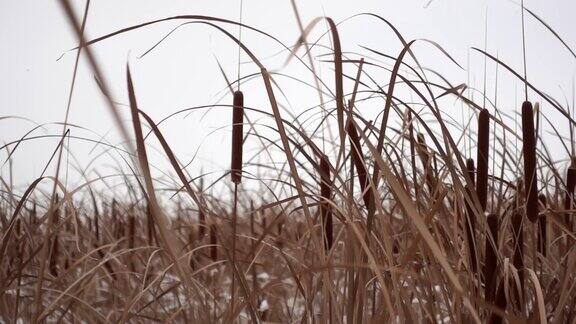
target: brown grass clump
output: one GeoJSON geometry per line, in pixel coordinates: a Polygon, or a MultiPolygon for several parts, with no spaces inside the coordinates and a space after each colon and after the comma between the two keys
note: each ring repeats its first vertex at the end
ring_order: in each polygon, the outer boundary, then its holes
{"type": "MultiPolygon", "coordinates": [[[[461,65],[438,44],[430,41],[408,40],[387,20],[375,14],[359,14],[353,19],[391,29],[401,48],[397,56],[364,46],[354,53],[337,31],[348,26],[323,17],[304,25],[293,2],[301,33],[293,47],[255,27],[216,17],[195,15],[174,16],[130,26],[93,39],[84,34],[84,23],[76,19],[68,0],[60,1],[79,43],[78,52],[85,56],[122,138],[117,145],[70,123],[58,123],[58,135],[24,135],[3,145],[8,172],[16,153],[32,141],[56,139],[53,158],[39,177],[25,188],[14,186],[11,176],[1,175],[0,210],[0,322],[179,323],[533,323],[572,323],[576,321],[576,238],[573,221],[576,168],[565,163],[574,153],[566,149],[574,145],[556,120],[563,117],[573,128],[571,109],[533,85],[503,61],[484,51],[473,49],[523,83],[546,109],[538,109],[536,130],[531,103],[523,103],[520,133],[512,117],[519,111],[486,99],[479,105],[471,95],[472,85],[455,83],[419,58],[416,42],[429,45],[452,67],[461,65]],[[225,67],[216,62],[225,82],[220,99],[233,97],[232,105],[214,102],[167,113],[163,119],[154,120],[139,103],[137,82],[126,68],[127,107],[121,107],[122,98],[113,98],[93,49],[111,38],[142,32],[146,26],[162,26],[172,22],[209,28],[221,34],[246,55],[246,77],[228,81],[225,67]],[[231,168],[214,163],[208,173],[189,167],[164,133],[166,123],[189,114],[209,115],[232,108],[231,168]],[[231,28],[241,28],[280,53],[268,60],[233,35],[231,28]],[[59,159],[64,153],[75,156],[72,149],[76,143],[93,145],[96,156],[87,167],[72,159],[59,159]],[[292,105],[293,90],[285,88],[287,80],[303,87],[297,105],[292,105]],[[242,92],[231,89],[236,82],[253,98],[261,98],[255,105],[245,105],[242,92]],[[68,170],[79,181],[64,181],[52,168],[68,170]],[[282,54],[285,64],[278,68],[266,65],[282,54]],[[311,78],[291,74],[293,66],[301,67],[311,78]],[[329,77],[319,72],[318,64],[326,65],[329,77]],[[476,137],[474,119],[465,120],[465,116],[478,116],[476,137]],[[549,149],[548,140],[560,143],[549,149]],[[558,152],[565,146],[567,157],[558,152]]],[[[212,134],[231,126],[228,118],[212,134]]],[[[157,44],[140,57],[161,49],[157,44]]]]}

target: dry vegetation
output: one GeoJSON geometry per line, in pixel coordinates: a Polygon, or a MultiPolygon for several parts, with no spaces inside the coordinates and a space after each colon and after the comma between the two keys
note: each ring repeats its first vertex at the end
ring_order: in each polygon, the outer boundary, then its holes
{"type": "MultiPolygon", "coordinates": [[[[367,48],[366,55],[341,53],[337,24],[324,17],[332,43],[330,55],[322,57],[334,72],[330,85],[316,73],[311,48],[319,44],[307,37],[321,19],[314,21],[294,46],[287,48],[286,55],[308,69],[323,104],[313,108],[316,119],[302,120],[311,114],[288,118],[276,98],[281,91],[267,68],[228,30],[239,27],[236,22],[204,16],[178,16],[134,26],[85,42],[83,19],[76,19],[66,0],[62,6],[81,44],[76,53],[86,57],[127,144],[109,150],[122,150],[125,166],[123,195],[109,196],[101,178],[86,176],[85,184],[69,189],[60,182],[60,174],[40,178],[23,192],[13,192],[2,178],[0,272],[2,321],[125,322],[326,322],[330,323],[393,322],[531,322],[574,323],[576,319],[576,261],[573,194],[576,181],[574,138],[560,135],[558,124],[574,125],[570,109],[531,85],[517,72],[491,54],[475,50],[526,85],[530,101],[517,108],[520,118],[505,118],[495,101],[474,102],[465,84],[456,85],[420,65],[408,41],[381,17],[372,16],[396,33],[405,48],[393,57],[367,48]],[[237,91],[236,79],[228,82],[234,105],[214,105],[229,110],[233,123],[230,171],[216,181],[206,185],[203,174],[184,168],[162,135],[160,125],[138,108],[138,93],[127,67],[126,81],[132,124],[123,125],[91,48],[119,34],[138,32],[141,27],[175,20],[208,24],[234,41],[261,71],[250,78],[262,82],[268,100],[259,109],[245,105],[254,94],[237,91]],[[157,140],[173,175],[171,197],[160,194],[146,153],[151,139],[157,140]],[[446,99],[465,110],[470,122],[461,125],[441,111],[439,102],[446,99]],[[362,105],[376,98],[382,99],[381,112],[373,122],[362,115],[362,105]],[[541,137],[554,136],[563,145],[551,154],[541,137]],[[248,116],[271,120],[274,130],[251,122],[248,116]],[[549,122],[543,107],[565,118],[549,122]],[[258,146],[258,151],[241,150],[248,142],[258,146]],[[38,183],[49,183],[51,190],[39,189],[38,183]],[[268,164],[253,157],[268,156],[268,164]],[[396,89],[409,89],[411,97],[396,89]],[[208,190],[219,185],[224,191],[208,190]]],[[[60,165],[64,145],[62,140],[52,159],[60,165]]],[[[5,144],[4,149],[11,154],[23,140],[5,144]]],[[[269,35],[245,24],[244,31],[269,35]]],[[[438,47],[448,64],[458,64],[438,47]]],[[[70,137],[65,126],[61,138],[70,137]]]]}

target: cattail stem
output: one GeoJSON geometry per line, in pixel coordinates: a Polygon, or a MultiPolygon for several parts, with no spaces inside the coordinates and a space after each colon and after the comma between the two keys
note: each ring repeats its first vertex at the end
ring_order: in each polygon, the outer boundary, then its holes
{"type": "Polygon", "coordinates": [[[526,215],[531,222],[536,222],[538,215],[538,194],[537,185],[536,162],[536,147],[534,126],[533,111],[532,104],[526,100],[522,106],[523,158],[524,156],[524,184],[526,200],[526,215]]]}
{"type": "Polygon", "coordinates": [[[255,227],[255,220],[254,205],[252,199],[250,202],[250,211],[251,209],[250,218],[250,228],[251,238],[250,242],[251,250],[252,251],[251,256],[253,264],[251,268],[252,281],[253,287],[253,293],[255,297],[257,304],[259,303],[257,292],[258,288],[256,264],[255,260],[256,256],[256,244],[255,240],[256,236],[255,227]]]}
{"type": "MultiPolygon", "coordinates": [[[[523,244],[524,246],[523,223],[523,215],[521,212],[515,211],[512,217],[512,224],[514,240],[513,265],[518,271],[520,283],[519,291],[522,295],[524,291],[524,282],[523,277],[524,265],[523,244]]],[[[517,305],[521,306],[521,302],[522,296],[518,296],[517,301],[517,305]]]]}
{"type": "Polygon", "coordinates": [[[487,216],[487,222],[491,239],[487,238],[485,245],[484,277],[486,286],[485,295],[487,302],[494,303],[496,297],[495,295],[497,267],[498,263],[497,261],[498,239],[499,241],[498,232],[498,216],[492,213],[487,216]]]}
{"type": "MultiPolygon", "coordinates": [[[[135,241],[136,231],[135,227],[136,227],[135,215],[131,213],[128,217],[129,224],[128,243],[128,249],[132,251],[135,247],[135,241]]],[[[132,272],[135,272],[135,266],[133,260],[131,260],[130,263],[130,267],[132,272]]]]}
{"type": "Polygon", "coordinates": [[[237,200],[238,184],[234,182],[234,200],[233,204],[232,227],[232,255],[231,270],[232,268],[231,275],[231,290],[230,294],[231,298],[231,314],[234,314],[235,300],[235,281],[236,277],[235,273],[236,273],[235,269],[236,265],[236,246],[237,224],[237,200]]]}
{"type": "MultiPolygon", "coordinates": [[[[504,279],[502,279],[499,284],[496,299],[496,305],[500,310],[505,311],[507,307],[507,302],[505,290],[505,283],[504,279]]],[[[494,312],[490,315],[490,317],[488,323],[491,324],[499,324],[503,323],[503,317],[498,314],[494,312]]]]}

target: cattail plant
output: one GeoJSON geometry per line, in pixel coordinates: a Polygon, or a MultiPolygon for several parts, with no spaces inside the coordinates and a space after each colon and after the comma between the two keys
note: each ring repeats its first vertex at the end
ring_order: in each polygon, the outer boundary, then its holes
{"type": "Polygon", "coordinates": [[[322,200],[320,204],[321,220],[322,220],[324,244],[326,251],[328,251],[332,248],[333,240],[333,223],[331,210],[330,205],[328,201],[331,199],[332,191],[332,187],[330,179],[330,168],[329,161],[327,156],[323,156],[320,160],[319,170],[320,176],[320,195],[322,200]]]}
{"type": "Polygon", "coordinates": [[[218,253],[217,244],[218,244],[216,232],[216,228],[214,224],[211,224],[209,228],[210,250],[210,257],[213,261],[217,261],[218,257],[218,253]]]}
{"type": "Polygon", "coordinates": [[[368,175],[365,164],[359,137],[358,132],[355,125],[353,120],[350,117],[347,124],[347,132],[349,137],[351,148],[351,158],[355,166],[358,179],[363,196],[364,203],[367,208],[370,206],[370,201],[372,198],[372,192],[369,186],[368,181],[368,175]]]}
{"type": "MultiPolygon", "coordinates": [[[[198,239],[201,240],[204,238],[206,231],[206,218],[203,207],[202,206],[198,206],[199,229],[198,230],[198,239]]],[[[199,181],[199,187],[200,193],[202,193],[204,189],[204,177],[202,176],[199,181]]]]}
{"type": "Polygon", "coordinates": [[[485,251],[484,273],[485,287],[485,297],[488,303],[494,303],[496,298],[495,293],[496,288],[497,266],[498,237],[498,218],[496,214],[490,213],[487,217],[487,221],[489,232],[486,234],[491,236],[486,238],[485,251]]]}
{"type": "Polygon", "coordinates": [[[233,98],[233,119],[232,142],[231,169],[231,178],[233,183],[237,185],[241,182],[242,173],[243,137],[243,93],[240,91],[235,91],[233,98]]]}
{"type": "Polygon", "coordinates": [[[522,106],[522,131],[523,147],[524,169],[524,183],[526,202],[526,215],[531,222],[536,222],[538,215],[538,194],[537,185],[536,162],[536,149],[535,134],[532,103],[525,101],[522,106]]]}
{"type": "MultiPolygon", "coordinates": [[[[513,243],[514,244],[512,261],[514,266],[518,270],[519,280],[519,291],[522,295],[524,291],[523,269],[524,271],[524,255],[523,251],[524,249],[523,218],[523,213],[518,210],[514,210],[513,212],[511,221],[514,240],[513,243]]],[[[521,305],[522,296],[517,296],[517,305],[521,305]]]]}
{"type": "MultiPolygon", "coordinates": [[[[506,281],[505,283],[505,278],[502,278],[498,287],[497,291],[496,300],[495,299],[496,305],[494,305],[500,309],[500,310],[505,311],[507,307],[507,301],[505,289],[506,281]]],[[[499,324],[503,323],[503,319],[500,315],[495,312],[492,312],[489,317],[488,323],[491,324],[499,324]]]]}
{"type": "Polygon", "coordinates": [[[547,225],[546,212],[548,205],[548,200],[545,194],[539,194],[538,197],[539,202],[542,207],[541,211],[543,211],[539,214],[538,223],[538,243],[539,251],[545,258],[547,253],[547,225]]]}
{"type": "MultiPolygon", "coordinates": [[[[475,214],[472,207],[472,204],[465,199],[466,213],[465,224],[467,237],[469,254],[471,267],[473,273],[477,273],[478,266],[477,265],[476,247],[475,232],[476,227],[475,214]]],[[[473,188],[475,184],[475,167],[473,159],[467,159],[466,164],[467,172],[471,182],[470,186],[466,185],[466,190],[469,197],[472,197],[472,190],[469,188],[473,188]]]]}
{"type": "MultiPolygon", "coordinates": [[[[50,274],[54,276],[58,276],[58,270],[59,246],[59,236],[60,236],[57,232],[54,236],[52,243],[51,251],[49,259],[49,270],[50,274]]],[[[52,213],[51,217],[53,217],[53,224],[55,228],[57,228],[60,220],[60,212],[58,207],[52,213]]],[[[58,206],[59,200],[58,195],[56,195],[54,205],[58,206]]]]}
{"type": "Polygon", "coordinates": [[[573,227],[571,217],[571,213],[567,211],[572,209],[574,205],[574,192],[576,185],[576,168],[573,163],[567,170],[566,183],[566,189],[564,203],[564,209],[566,210],[565,219],[565,224],[570,230],[573,227]]]}
{"type": "MultiPolygon", "coordinates": [[[[250,200],[250,211],[251,209],[250,218],[250,228],[251,238],[250,240],[251,252],[252,250],[251,257],[253,261],[256,257],[256,242],[255,240],[256,236],[255,225],[255,218],[254,205],[253,200],[250,200]]],[[[253,291],[256,292],[258,288],[256,262],[255,261],[251,268],[252,281],[253,287],[253,291]]]]}
{"type": "MultiPolygon", "coordinates": [[[[189,267],[193,270],[197,269],[196,268],[195,260],[194,255],[193,253],[190,253],[189,262],[189,267]]],[[[195,237],[194,236],[194,229],[191,227],[189,230],[188,237],[188,241],[190,242],[194,242],[195,237]]]]}
{"type": "Polygon", "coordinates": [[[153,217],[151,213],[150,205],[148,203],[146,207],[147,227],[148,245],[152,246],[156,240],[156,235],[154,222],[153,217]]]}
{"type": "Polygon", "coordinates": [[[431,194],[435,187],[435,176],[433,173],[433,168],[432,163],[431,154],[428,149],[425,139],[424,134],[418,132],[417,137],[417,151],[420,158],[421,162],[425,169],[426,179],[427,185],[431,194]]]}
{"type": "MultiPolygon", "coordinates": [[[[132,251],[135,247],[136,227],[136,219],[135,215],[131,212],[128,216],[128,249],[132,251]]],[[[133,271],[134,273],[135,269],[134,261],[130,259],[130,266],[132,273],[133,271]]]]}
{"type": "Polygon", "coordinates": [[[97,244],[100,240],[100,230],[99,217],[99,213],[97,208],[95,204],[94,207],[95,207],[94,216],[94,231],[97,244]]]}
{"type": "Polygon", "coordinates": [[[234,305],[235,297],[235,282],[236,252],[237,219],[237,202],[238,186],[241,181],[242,167],[243,143],[243,93],[239,90],[234,92],[233,101],[233,119],[232,142],[231,171],[231,178],[234,185],[234,196],[232,222],[232,269],[231,300],[231,304],[234,305]]]}
{"type": "Polygon", "coordinates": [[[476,187],[476,191],[481,207],[481,212],[485,212],[487,203],[488,178],[489,146],[489,127],[490,115],[487,109],[482,109],[479,115],[478,122],[478,131],[477,154],[477,166],[476,187]]]}

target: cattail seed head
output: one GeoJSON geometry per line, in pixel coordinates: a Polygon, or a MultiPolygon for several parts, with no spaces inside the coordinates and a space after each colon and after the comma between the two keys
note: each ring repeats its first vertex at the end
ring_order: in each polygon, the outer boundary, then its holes
{"type": "Polygon", "coordinates": [[[470,158],[466,160],[466,166],[468,175],[473,185],[475,184],[475,174],[476,172],[474,159],[470,158]]]}
{"type": "Polygon", "coordinates": [[[242,156],[243,152],[242,148],[243,136],[243,93],[239,91],[234,92],[233,105],[233,119],[232,142],[231,172],[232,182],[237,184],[241,182],[242,165],[242,156]]]}
{"type": "Polygon", "coordinates": [[[430,192],[433,192],[435,187],[436,181],[434,177],[435,172],[432,163],[433,162],[431,158],[433,155],[429,152],[428,147],[425,140],[424,134],[418,132],[417,137],[417,152],[420,157],[421,162],[424,168],[424,172],[426,175],[426,181],[430,192]]]}
{"type": "Polygon", "coordinates": [[[331,199],[332,191],[330,183],[330,167],[328,159],[325,155],[320,161],[319,171],[321,180],[320,186],[321,190],[320,191],[322,200],[320,205],[322,222],[323,225],[325,248],[327,251],[331,249],[333,242],[333,223],[331,211],[330,206],[328,202],[331,199]]]}
{"type": "MultiPolygon", "coordinates": [[[[476,241],[475,237],[476,229],[476,216],[473,209],[473,205],[467,200],[463,200],[466,208],[465,229],[467,237],[471,269],[473,273],[477,273],[478,269],[478,265],[476,250],[476,241]]],[[[467,159],[466,165],[468,174],[470,178],[472,183],[470,185],[466,185],[466,194],[471,198],[472,196],[474,183],[475,173],[475,167],[473,159],[467,159]]]]}
{"type": "Polygon", "coordinates": [[[211,224],[209,234],[211,248],[210,246],[210,254],[211,258],[213,261],[217,261],[218,257],[217,243],[216,228],[214,224],[211,224]]]}
{"type": "Polygon", "coordinates": [[[478,166],[477,170],[476,185],[476,190],[482,210],[482,211],[486,211],[487,200],[488,178],[489,143],[489,121],[490,115],[487,109],[482,109],[479,115],[478,124],[477,162],[478,166]]]}
{"type": "Polygon", "coordinates": [[[536,148],[534,123],[532,103],[525,101],[522,106],[523,155],[524,159],[524,176],[526,203],[526,212],[528,219],[532,222],[536,222],[538,215],[538,202],[536,164],[536,148]]]}
{"type": "Polygon", "coordinates": [[[131,215],[128,215],[129,226],[128,241],[128,245],[129,249],[133,249],[135,246],[136,226],[136,220],[134,214],[129,214],[131,215]]]}
{"type": "Polygon", "coordinates": [[[363,199],[366,207],[369,206],[372,195],[371,189],[366,190],[369,185],[368,182],[368,176],[364,161],[364,155],[363,155],[359,137],[356,127],[351,119],[347,122],[347,130],[350,141],[351,147],[351,158],[357,171],[358,179],[360,186],[361,190],[364,194],[363,195],[363,199]]]}
{"type": "MultiPolygon", "coordinates": [[[[207,227],[206,226],[206,217],[204,211],[204,207],[202,206],[198,206],[199,229],[198,232],[198,239],[201,240],[204,238],[206,231],[207,227]]],[[[204,188],[204,178],[202,175],[199,180],[199,190],[201,194],[203,194],[204,188]]],[[[203,174],[202,170],[201,170],[200,174],[203,174]]]]}
{"type": "MultiPolygon", "coordinates": [[[[576,185],[576,168],[572,166],[567,169],[566,184],[566,190],[564,204],[564,209],[567,211],[572,209],[574,205],[574,193],[576,185]]],[[[565,216],[565,223],[568,228],[572,228],[571,212],[567,212],[565,216]]]]}

